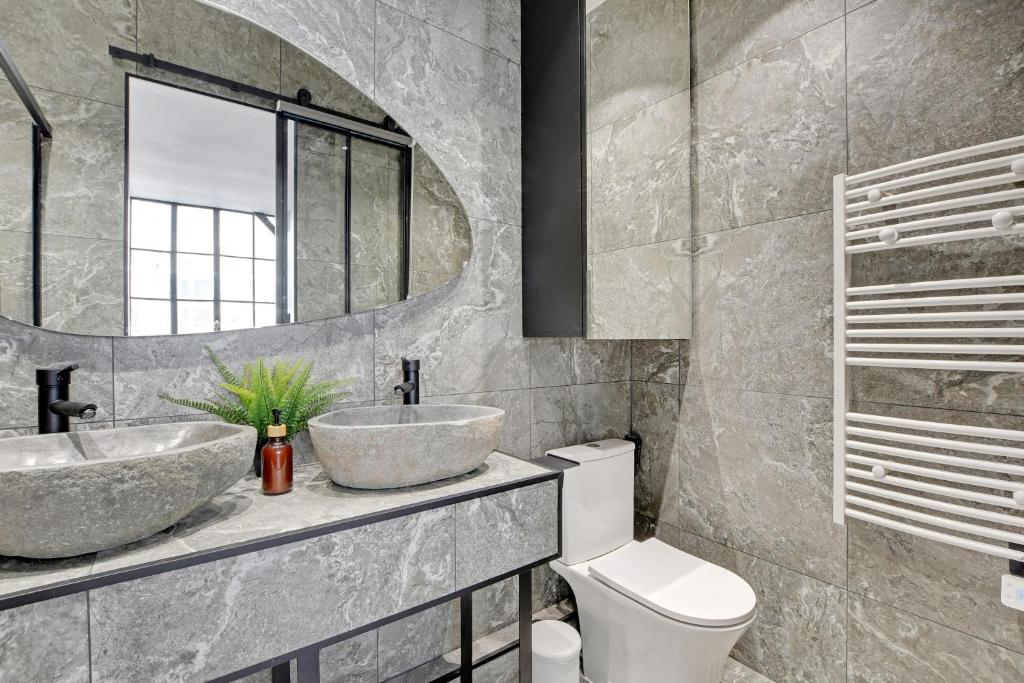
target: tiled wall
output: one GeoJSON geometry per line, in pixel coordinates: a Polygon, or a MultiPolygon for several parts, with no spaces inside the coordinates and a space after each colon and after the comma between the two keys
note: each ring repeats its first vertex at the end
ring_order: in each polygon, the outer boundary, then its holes
{"type": "Polygon", "coordinates": [[[688,0],[606,0],[587,14],[587,30],[588,277],[588,337],[594,339],[647,339],[684,338],[690,335],[690,198],[689,185],[690,129],[689,124],[690,72],[688,0]]]}
{"type": "MultiPolygon", "coordinates": [[[[202,358],[202,347],[208,343],[232,365],[257,357],[314,360],[318,375],[353,378],[351,403],[390,401],[404,354],[422,359],[423,402],[481,403],[506,409],[506,423],[499,448],[519,457],[534,458],[550,448],[625,432],[629,423],[629,348],[621,342],[523,338],[521,329],[519,31],[518,2],[478,0],[472,3],[435,0],[415,4],[369,0],[218,0],[217,5],[244,15],[315,55],[374,99],[409,131],[448,179],[469,214],[473,248],[461,277],[413,301],[347,317],[255,330],[174,337],[86,337],[42,331],[0,318],[0,427],[30,431],[35,423],[34,368],[78,361],[72,396],[100,404],[97,426],[126,425],[183,418],[183,411],[156,398],[157,391],[186,395],[203,393],[215,378],[211,366],[202,358]]],[[[402,671],[443,651],[423,653],[403,647],[400,634],[381,634],[381,670],[402,671]]],[[[513,587],[508,584],[477,604],[481,621],[503,622],[502,610],[515,605],[513,587]],[[492,605],[495,615],[484,615],[484,605],[492,605]]],[[[450,633],[452,611],[436,610],[425,626],[404,633],[450,633]]],[[[549,602],[557,595],[547,575],[536,580],[539,601],[549,602]]],[[[306,441],[296,444],[305,459],[310,456],[306,441]]]]}
{"type": "MultiPolygon", "coordinates": [[[[831,177],[1024,132],[1018,105],[1024,96],[1024,6],[1016,0],[846,0],[767,0],[756,3],[692,0],[693,336],[688,342],[633,342],[632,424],[645,440],[645,454],[636,481],[639,529],[739,572],[760,596],[759,618],[733,656],[776,681],[1006,681],[1024,678],[1024,618],[999,604],[999,579],[1006,562],[857,522],[841,527],[832,524],[832,330],[831,177]]],[[[944,372],[875,370],[854,373],[853,395],[874,410],[900,416],[978,424],[1024,425],[1024,384],[1019,376],[944,372]]],[[[853,269],[874,281],[911,281],[1021,272],[1024,240],[991,240],[856,260],[853,269]]]]}

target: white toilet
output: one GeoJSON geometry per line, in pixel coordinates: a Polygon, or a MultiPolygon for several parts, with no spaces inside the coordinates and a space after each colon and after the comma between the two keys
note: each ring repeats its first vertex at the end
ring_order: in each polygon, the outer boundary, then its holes
{"type": "Polygon", "coordinates": [[[653,539],[641,542],[633,541],[633,443],[614,439],[552,450],[549,455],[579,464],[564,471],[562,502],[562,556],[550,566],[567,581],[575,595],[582,634],[584,676],[592,683],[720,683],[729,651],[755,619],[756,597],[750,586],[736,574],[653,539]]]}

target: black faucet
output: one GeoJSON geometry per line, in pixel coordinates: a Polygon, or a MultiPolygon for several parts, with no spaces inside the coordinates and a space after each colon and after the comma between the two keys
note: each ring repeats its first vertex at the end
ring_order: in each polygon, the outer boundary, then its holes
{"type": "Polygon", "coordinates": [[[43,434],[66,432],[70,430],[69,418],[88,419],[95,417],[97,406],[91,403],[73,402],[69,400],[69,389],[71,381],[71,373],[78,368],[78,364],[73,364],[60,369],[36,369],[36,383],[38,387],[38,433],[43,434]]]}
{"type": "Polygon", "coordinates": [[[394,394],[402,393],[404,405],[414,405],[419,404],[419,360],[402,358],[403,383],[394,386],[394,394]]]}

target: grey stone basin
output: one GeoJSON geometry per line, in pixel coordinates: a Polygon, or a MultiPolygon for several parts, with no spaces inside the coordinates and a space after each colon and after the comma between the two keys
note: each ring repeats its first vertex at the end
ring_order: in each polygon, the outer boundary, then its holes
{"type": "Polygon", "coordinates": [[[0,439],[0,555],[40,558],[59,558],[100,551],[143,539],[170,526],[237,482],[251,467],[257,432],[251,427],[215,422],[193,422],[0,439]]]}
{"type": "Polygon", "coordinates": [[[378,489],[410,486],[464,474],[477,468],[497,446],[505,411],[495,408],[466,405],[390,405],[339,410],[310,420],[309,430],[316,455],[327,475],[337,484],[361,489],[378,489]]]}

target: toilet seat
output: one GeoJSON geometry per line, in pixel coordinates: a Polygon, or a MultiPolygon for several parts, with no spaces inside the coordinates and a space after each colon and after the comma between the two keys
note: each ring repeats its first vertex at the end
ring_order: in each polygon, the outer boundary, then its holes
{"type": "Polygon", "coordinates": [[[640,542],[632,542],[589,563],[589,573],[600,582],[671,619],[693,625],[716,627],[731,626],[745,622],[753,616],[756,608],[756,595],[747,582],[729,570],[676,549],[656,539],[640,542]]]}

